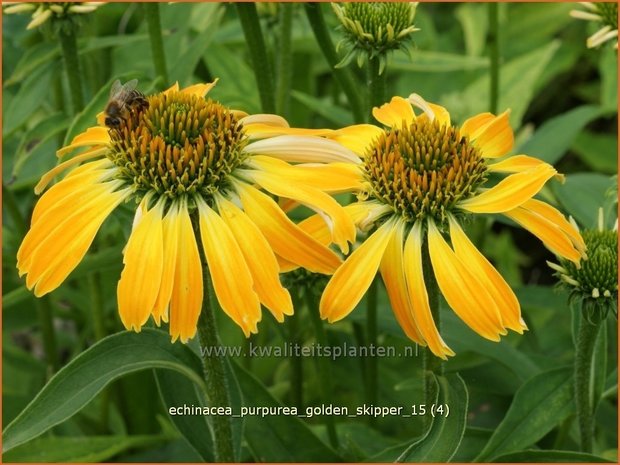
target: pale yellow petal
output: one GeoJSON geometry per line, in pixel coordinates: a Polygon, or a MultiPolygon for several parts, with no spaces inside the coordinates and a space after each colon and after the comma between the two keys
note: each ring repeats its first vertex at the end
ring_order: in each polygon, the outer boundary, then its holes
{"type": "Polygon", "coordinates": [[[424,278],[422,258],[422,237],[421,224],[416,222],[409,234],[405,243],[403,254],[403,266],[411,307],[416,325],[419,331],[432,353],[441,358],[445,359],[449,356],[453,356],[455,354],[446,344],[439,333],[433,318],[429,303],[428,295],[424,278]]]}
{"type": "Polygon", "coordinates": [[[289,261],[302,266],[310,271],[325,274],[332,274],[341,263],[340,259],[335,253],[299,228],[288,218],[270,197],[245,183],[237,182],[235,187],[239,195],[245,211],[262,232],[276,254],[289,261]]]}
{"type": "Polygon", "coordinates": [[[153,308],[152,313],[155,323],[159,326],[161,321],[168,322],[168,310],[172,294],[179,246],[179,234],[178,221],[179,213],[177,204],[172,204],[162,221],[163,253],[163,262],[161,282],[153,308]]]}
{"type": "Polygon", "coordinates": [[[280,267],[274,253],[269,244],[258,228],[242,210],[226,199],[220,198],[217,203],[222,218],[228,225],[240,248],[252,277],[254,284],[254,288],[260,300],[272,313],[279,322],[284,321],[284,315],[293,315],[293,306],[290,294],[282,285],[279,278],[280,267]]]}
{"type": "Polygon", "coordinates": [[[273,125],[262,123],[257,123],[253,124],[244,124],[244,132],[252,139],[256,139],[269,138],[277,136],[291,135],[300,136],[328,136],[335,131],[331,129],[316,129],[294,128],[273,125]]]}
{"type": "Polygon", "coordinates": [[[363,158],[376,139],[385,133],[382,129],[374,125],[368,124],[359,124],[350,126],[338,130],[329,138],[354,152],[359,156],[363,158]]]}
{"type": "Polygon", "coordinates": [[[387,246],[395,230],[395,224],[392,220],[384,224],[361,244],[336,271],[325,288],[320,303],[320,313],[322,318],[327,320],[331,323],[346,317],[357,305],[369,287],[376,274],[387,246]]]}
{"type": "Polygon", "coordinates": [[[502,320],[504,326],[520,333],[527,328],[521,316],[520,305],[514,293],[510,287],[499,273],[487,259],[483,256],[469,239],[454,218],[450,216],[450,236],[456,255],[462,262],[468,266],[470,270],[484,286],[498,306],[502,320]]]}
{"type": "Polygon", "coordinates": [[[169,330],[173,341],[179,339],[185,343],[195,335],[203,301],[203,279],[202,266],[198,248],[189,213],[186,205],[183,201],[180,205],[179,213],[175,220],[178,233],[178,243],[173,287],[169,309],[169,317],[170,323],[169,330]]]}
{"type": "Polygon", "coordinates": [[[519,207],[512,210],[502,213],[539,238],[543,242],[545,246],[555,254],[579,264],[583,254],[575,247],[570,237],[555,223],[536,212],[526,208],[519,207]]]}
{"type": "Polygon", "coordinates": [[[499,341],[500,334],[506,334],[498,307],[480,281],[480,276],[469,268],[469,264],[463,263],[446,242],[433,222],[429,221],[428,225],[429,229],[428,234],[429,253],[437,283],[448,304],[467,325],[480,335],[490,340],[499,341]]]}
{"type": "Polygon", "coordinates": [[[118,284],[117,293],[119,312],[121,320],[126,329],[139,332],[148,319],[154,306],[160,287],[162,276],[164,255],[163,250],[164,245],[163,240],[162,224],[163,204],[160,202],[143,215],[132,231],[124,251],[123,261],[124,265],[118,284]]]}
{"type": "Polygon", "coordinates": [[[495,158],[500,157],[506,154],[512,149],[514,142],[514,135],[509,122],[510,111],[506,111],[488,122],[476,131],[475,135],[472,139],[474,143],[481,151],[484,158],[495,158]]]}
{"type": "Polygon", "coordinates": [[[412,123],[415,118],[415,115],[411,106],[408,100],[398,96],[394,96],[390,102],[384,104],[379,107],[374,107],[372,113],[375,119],[386,126],[391,127],[393,126],[400,127],[403,123],[408,125],[412,123]]]}
{"type": "Polygon", "coordinates": [[[546,164],[541,164],[529,170],[510,175],[501,181],[495,186],[471,198],[461,202],[457,205],[461,208],[474,213],[499,213],[508,211],[517,207],[530,199],[537,194],[547,181],[556,174],[556,170],[550,165],[546,164]]]}
{"type": "Polygon", "coordinates": [[[229,227],[219,215],[202,201],[197,201],[200,219],[200,229],[203,247],[212,283],[217,299],[225,313],[242,329],[246,337],[257,332],[257,324],[261,318],[261,312],[259,299],[253,288],[253,280],[249,269],[239,245],[229,227]]]}
{"type": "Polygon", "coordinates": [[[256,155],[268,155],[273,158],[293,163],[331,163],[335,162],[352,163],[356,164],[361,162],[358,156],[350,150],[331,140],[319,137],[298,135],[282,135],[252,142],[244,148],[244,153],[256,155]]]}
{"type": "Polygon", "coordinates": [[[395,227],[395,231],[386,249],[380,265],[380,270],[387,292],[392,309],[399,324],[407,336],[419,345],[426,346],[426,342],[421,335],[414,318],[412,305],[409,296],[405,279],[403,263],[403,254],[404,234],[405,222],[399,221],[395,227]]]}

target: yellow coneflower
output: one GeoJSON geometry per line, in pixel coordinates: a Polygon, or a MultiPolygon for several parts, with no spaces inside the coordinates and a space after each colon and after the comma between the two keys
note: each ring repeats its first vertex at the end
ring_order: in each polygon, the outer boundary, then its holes
{"type": "Polygon", "coordinates": [[[196,85],[180,90],[177,84],[164,92],[146,97],[146,105],[127,104],[112,129],[103,125],[106,115],[100,114],[98,124],[73,139],[72,143],[57,152],[62,157],[79,148],[88,148],[46,173],[34,190],[39,194],[55,176],[70,167],[78,166],[41,196],[33,211],[31,227],[17,253],[19,275],[27,274],[26,284],[39,297],[57,288],[83,258],[101,224],[116,206],[132,198],[139,202],[130,237],[124,251],[124,267],[117,287],[120,318],[126,328],[139,331],[151,315],[158,324],[169,319],[171,338],[185,341],[194,336],[203,298],[202,266],[196,235],[200,235],[203,249],[216,296],[223,310],[241,327],[246,336],[257,331],[262,302],[279,321],[293,312],[290,295],[280,284],[278,258],[329,275],[342,263],[335,253],[292,223],[274,200],[259,189],[290,198],[319,212],[328,224],[333,241],[345,248],[355,235],[355,225],[335,200],[309,181],[280,179],[270,167],[274,162],[285,165],[310,159],[329,162],[358,162],[358,156],[335,142],[314,136],[322,131],[296,130],[296,135],[273,136],[287,129],[286,121],[275,115],[246,115],[204,97],[214,83],[196,85]]]}
{"type": "Polygon", "coordinates": [[[571,10],[570,15],[575,18],[599,23],[602,27],[587,39],[587,48],[594,48],[599,46],[606,42],[615,40],[614,48],[618,49],[618,27],[617,23],[618,7],[617,2],[579,2],[586,10],[571,10]]]}
{"type": "MultiPolygon", "coordinates": [[[[395,316],[408,337],[422,345],[427,345],[435,355],[445,358],[453,353],[440,336],[431,313],[425,280],[430,278],[428,269],[423,270],[423,257],[427,254],[439,288],[451,308],[472,329],[485,338],[496,341],[510,329],[521,333],[527,328],[521,316],[519,302],[504,279],[468,238],[461,227],[462,220],[472,214],[503,214],[534,234],[553,252],[577,264],[585,253],[585,245],[577,230],[552,206],[533,198],[548,180],[558,174],[552,166],[528,155],[517,155],[495,161],[509,152],[513,144],[513,134],[508,121],[509,111],[497,116],[485,112],[469,119],[460,127],[452,125],[448,111],[413,94],[407,99],[395,96],[391,102],[373,110],[373,115],[385,128],[369,124],[351,126],[327,135],[360,155],[362,162],[356,165],[360,186],[357,202],[346,208],[361,229],[378,228],[353,252],[333,275],[322,296],[320,310],[322,317],[334,322],[346,317],[362,298],[378,270],[382,275],[395,316]],[[486,187],[488,173],[510,173],[494,187],[486,187]],[[415,116],[412,104],[424,111],[415,116]]],[[[330,236],[315,216],[302,225],[325,243],[330,236]]]]}

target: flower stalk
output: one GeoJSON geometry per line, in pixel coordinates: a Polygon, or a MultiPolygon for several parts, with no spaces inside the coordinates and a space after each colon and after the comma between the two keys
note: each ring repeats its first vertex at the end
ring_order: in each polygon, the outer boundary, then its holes
{"type": "Polygon", "coordinates": [[[278,59],[277,64],[278,68],[277,77],[276,108],[278,114],[284,117],[288,116],[289,100],[292,76],[292,60],[293,56],[291,46],[292,22],[294,5],[289,3],[281,3],[279,6],[279,20],[280,26],[278,48],[278,59]]]}
{"type": "Polygon", "coordinates": [[[595,344],[601,324],[588,322],[582,314],[577,338],[574,371],[574,389],[580,437],[581,452],[592,453],[594,429],[594,407],[591,392],[591,376],[592,361],[595,344]]]}
{"type": "Polygon", "coordinates": [[[369,112],[369,121],[372,121],[372,108],[383,104],[387,99],[387,80],[386,78],[387,74],[386,69],[382,69],[381,64],[381,56],[368,57],[368,65],[367,70],[369,94],[369,106],[368,104],[369,112]]]}
{"type": "Polygon", "coordinates": [[[491,113],[496,114],[498,109],[499,83],[499,55],[500,57],[498,18],[498,4],[491,2],[488,6],[489,25],[488,42],[490,58],[490,97],[489,108],[491,113]]]}
{"type": "Polygon", "coordinates": [[[74,27],[69,27],[65,28],[59,28],[58,35],[60,41],[70,92],[72,108],[73,113],[76,114],[80,112],[84,106],[84,102],[81,75],[80,65],[77,46],[77,40],[74,27]]]}
{"type": "MultiPolygon", "coordinates": [[[[367,297],[367,314],[366,325],[367,341],[371,347],[377,347],[378,343],[378,337],[377,324],[378,314],[377,310],[378,304],[378,281],[376,277],[370,286],[367,297]]],[[[370,357],[367,359],[366,382],[367,380],[368,404],[377,405],[378,395],[378,362],[377,357],[370,357]]],[[[370,421],[371,425],[375,423],[375,418],[371,416],[370,421]]]]}
{"type": "Polygon", "coordinates": [[[169,82],[165,54],[163,43],[162,33],[159,9],[159,4],[155,2],[144,3],[145,13],[149,34],[154,65],[157,75],[163,78],[163,82],[169,82]]]}
{"type": "Polygon", "coordinates": [[[261,101],[262,111],[272,114],[275,110],[275,96],[273,86],[273,77],[269,59],[256,8],[255,3],[235,3],[250,55],[261,101]]]}

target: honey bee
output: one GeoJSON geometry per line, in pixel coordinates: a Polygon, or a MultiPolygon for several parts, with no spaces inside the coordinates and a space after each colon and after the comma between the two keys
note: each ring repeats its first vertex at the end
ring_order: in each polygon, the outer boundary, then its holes
{"type": "Polygon", "coordinates": [[[135,79],[122,84],[118,79],[113,84],[110,93],[109,100],[104,111],[105,115],[105,125],[116,130],[119,127],[122,120],[126,120],[132,113],[136,113],[145,110],[148,106],[148,102],[145,97],[140,91],[135,89],[139,80],[135,79]]]}

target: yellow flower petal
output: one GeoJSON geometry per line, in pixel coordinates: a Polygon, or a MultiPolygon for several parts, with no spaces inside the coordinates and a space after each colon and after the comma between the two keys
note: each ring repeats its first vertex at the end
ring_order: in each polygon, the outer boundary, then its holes
{"type": "Polygon", "coordinates": [[[283,322],[284,315],[293,315],[293,306],[290,294],[282,285],[279,278],[280,269],[274,253],[265,238],[257,227],[244,212],[231,202],[219,197],[217,204],[222,218],[228,225],[241,250],[254,282],[254,288],[260,300],[272,313],[277,320],[283,322]]]}
{"type": "Polygon", "coordinates": [[[395,126],[399,127],[404,123],[408,125],[412,123],[415,118],[415,115],[411,106],[408,100],[398,96],[394,96],[389,103],[386,103],[379,107],[374,107],[372,113],[375,119],[386,126],[390,127],[395,126]]]}
{"type": "Polygon", "coordinates": [[[442,339],[434,322],[429,303],[427,291],[424,280],[422,260],[422,239],[421,224],[416,222],[408,236],[404,246],[403,259],[403,265],[406,281],[409,296],[415,321],[418,329],[432,353],[443,359],[447,359],[447,356],[452,356],[455,354],[442,339]]]}
{"type": "Polygon", "coordinates": [[[164,95],[168,95],[173,92],[179,92],[180,88],[179,87],[178,81],[177,80],[174,84],[164,91],[163,92],[164,95]]]}
{"type": "Polygon", "coordinates": [[[42,231],[44,238],[38,242],[38,246],[18,265],[20,274],[28,273],[26,284],[29,289],[35,287],[34,294],[39,297],[50,292],[58,287],[81,261],[91,244],[98,230],[105,219],[115,207],[130,195],[130,190],[112,192],[110,189],[99,194],[95,203],[89,204],[82,209],[76,209],[72,215],[68,215],[52,229],[47,226],[45,222],[41,222],[31,229],[24,241],[22,248],[27,242],[28,235],[40,235],[42,231]]]}
{"type": "Polygon", "coordinates": [[[61,157],[74,150],[79,147],[99,145],[106,145],[110,143],[109,129],[106,127],[97,126],[89,128],[84,132],[76,136],[69,145],[57,151],[57,156],[61,157]]]}
{"type": "Polygon", "coordinates": [[[399,324],[407,336],[415,342],[426,347],[426,343],[421,335],[414,318],[412,305],[408,294],[403,265],[404,222],[399,221],[396,225],[394,234],[391,239],[386,249],[380,265],[380,270],[388,295],[393,312],[399,324]]]}
{"type": "Polygon", "coordinates": [[[548,165],[546,162],[530,156],[524,155],[514,155],[502,161],[487,165],[488,170],[492,172],[501,172],[516,173],[526,171],[537,167],[541,165],[548,165]]]}
{"type": "Polygon", "coordinates": [[[529,170],[510,175],[504,179],[495,186],[471,198],[459,203],[459,207],[474,213],[499,213],[514,209],[536,195],[548,180],[556,174],[556,170],[551,166],[547,164],[541,164],[529,170]]]}
{"type": "Polygon", "coordinates": [[[369,148],[377,137],[384,133],[382,129],[374,125],[368,124],[359,124],[343,128],[336,131],[330,138],[338,143],[354,152],[359,156],[363,158],[369,148]]]}
{"type": "Polygon", "coordinates": [[[325,192],[334,193],[357,191],[362,189],[363,174],[358,165],[349,163],[305,164],[290,166],[286,162],[268,156],[254,155],[250,162],[252,166],[260,167],[264,171],[272,173],[279,176],[283,174],[282,170],[286,170],[286,179],[293,184],[300,182],[325,192]]]}
{"type": "Polygon", "coordinates": [[[354,223],[339,204],[329,195],[317,189],[304,185],[302,181],[293,182],[285,176],[291,168],[280,170],[279,175],[261,171],[252,171],[251,175],[254,181],[273,194],[295,200],[323,215],[328,215],[325,219],[329,226],[332,233],[332,239],[343,251],[348,250],[348,242],[354,242],[356,233],[354,223]]]}
{"type": "Polygon", "coordinates": [[[189,86],[180,91],[182,93],[187,94],[194,95],[200,98],[204,98],[207,94],[217,83],[219,79],[216,78],[213,82],[204,84],[197,84],[189,86]]]}
{"type": "Polygon", "coordinates": [[[553,223],[563,231],[571,240],[576,248],[584,254],[586,250],[586,246],[584,241],[578,230],[568,221],[566,219],[562,213],[550,205],[537,199],[531,199],[520,206],[523,208],[539,215],[553,223]]]}
{"type": "Polygon", "coordinates": [[[255,123],[251,124],[245,123],[244,128],[245,133],[252,139],[260,139],[286,135],[305,136],[328,136],[335,131],[331,129],[315,129],[295,128],[291,128],[287,126],[279,126],[271,124],[259,123],[255,123]]]}
{"type": "Polygon", "coordinates": [[[245,211],[262,232],[276,254],[289,261],[297,264],[313,272],[331,274],[337,269],[341,262],[338,256],[328,248],[297,227],[281,210],[275,201],[255,188],[240,182],[236,182],[235,187],[239,195],[245,211]]]}
{"type": "Polygon", "coordinates": [[[503,156],[512,149],[514,142],[514,135],[509,123],[509,119],[510,111],[507,111],[494,118],[475,132],[475,137],[471,137],[475,144],[481,151],[484,158],[495,158],[503,156]]]}
{"type": "Polygon", "coordinates": [[[163,249],[163,263],[161,283],[158,292],[156,300],[153,306],[152,315],[158,327],[161,321],[168,322],[168,309],[172,295],[179,244],[179,234],[178,221],[179,213],[178,206],[176,203],[170,206],[169,210],[162,221],[163,249]]]}
{"type": "Polygon", "coordinates": [[[461,136],[467,136],[471,140],[473,140],[480,135],[482,129],[486,127],[490,122],[496,118],[493,114],[488,112],[484,112],[473,117],[467,119],[462,125],[460,129],[461,136]]]}
{"type": "Polygon", "coordinates": [[[555,254],[579,264],[582,254],[574,246],[570,238],[558,225],[536,212],[524,207],[519,207],[512,210],[502,213],[539,238],[543,242],[545,246],[555,254]]]}
{"type": "Polygon", "coordinates": [[[215,293],[222,309],[234,322],[240,326],[246,337],[257,332],[257,324],[261,318],[261,312],[259,299],[253,288],[253,280],[239,245],[229,227],[217,213],[200,200],[197,204],[200,218],[200,229],[203,247],[215,293]]]}
{"type": "Polygon", "coordinates": [[[357,155],[346,148],[335,142],[324,138],[298,135],[283,135],[253,142],[247,145],[244,149],[245,153],[256,155],[268,155],[271,157],[288,162],[305,163],[330,163],[334,162],[357,163],[361,161],[357,155]]]}
{"type": "Polygon", "coordinates": [[[514,293],[510,287],[499,273],[487,259],[483,256],[465,234],[455,219],[449,216],[450,228],[450,235],[456,256],[460,259],[462,263],[467,264],[470,270],[487,290],[498,306],[504,326],[520,333],[527,328],[521,317],[520,305],[514,293]]]}
{"type": "Polygon", "coordinates": [[[430,257],[437,282],[441,291],[449,305],[468,326],[482,336],[490,340],[499,341],[499,334],[506,334],[501,318],[498,307],[480,281],[480,276],[471,272],[468,264],[463,263],[446,242],[433,222],[429,220],[428,240],[430,257]]]}
{"type": "Polygon", "coordinates": [[[120,318],[126,329],[139,332],[148,319],[154,306],[161,284],[164,259],[162,223],[163,203],[159,202],[153,208],[143,215],[132,231],[124,251],[123,263],[125,265],[118,284],[117,294],[120,318]]]}
{"type": "Polygon", "coordinates": [[[178,243],[172,293],[170,302],[169,315],[170,324],[169,329],[173,342],[179,339],[185,343],[195,335],[203,301],[203,280],[202,267],[197,244],[186,203],[182,202],[177,216],[172,218],[178,231],[178,243]]]}
{"type": "Polygon", "coordinates": [[[56,166],[42,176],[39,182],[34,189],[35,194],[39,195],[57,175],[74,165],[76,165],[85,161],[105,155],[107,148],[94,148],[72,158],[56,166]]]}
{"type": "Polygon", "coordinates": [[[348,315],[360,301],[367,290],[376,274],[387,246],[396,229],[394,221],[388,221],[362,243],[360,247],[354,251],[334,274],[324,290],[320,303],[320,314],[323,319],[327,319],[331,323],[338,321],[348,315]]]}

